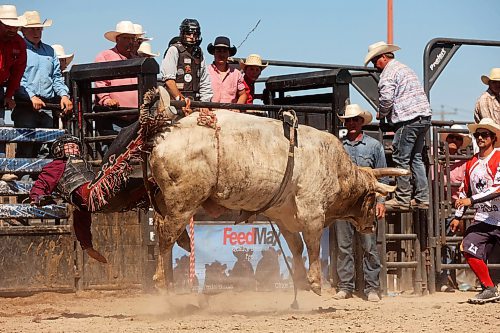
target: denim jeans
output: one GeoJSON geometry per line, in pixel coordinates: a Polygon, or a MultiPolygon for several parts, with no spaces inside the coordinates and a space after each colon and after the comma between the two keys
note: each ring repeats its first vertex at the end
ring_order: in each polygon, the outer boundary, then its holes
{"type": "MultiPolygon", "coordinates": [[[[5,117],[4,96],[5,92],[4,91],[4,87],[0,87],[0,127],[6,126],[5,125],[5,117]]],[[[0,157],[5,157],[6,151],[6,146],[5,142],[0,142],[0,157]]]]}
{"type": "MultiPolygon", "coordinates": [[[[411,171],[414,182],[414,197],[417,202],[429,202],[429,192],[425,166],[422,158],[425,136],[430,126],[430,120],[423,119],[406,122],[400,125],[396,124],[397,129],[393,141],[393,161],[397,167],[411,171]]],[[[395,198],[401,203],[409,204],[412,196],[412,188],[410,182],[410,176],[397,177],[397,186],[395,194],[395,198]]]]}
{"type": "Polygon", "coordinates": [[[376,244],[376,233],[366,234],[357,233],[354,226],[350,222],[343,220],[337,220],[334,224],[338,246],[337,263],[337,273],[339,278],[338,289],[353,293],[355,286],[354,278],[355,272],[353,241],[355,234],[359,235],[360,244],[364,252],[363,257],[363,268],[365,284],[364,291],[366,295],[372,291],[378,292],[380,288],[379,274],[381,266],[376,244]]]}
{"type": "MultiPolygon", "coordinates": [[[[444,264],[449,264],[456,263],[457,253],[457,245],[444,245],[441,249],[441,262],[444,264]]],[[[438,278],[439,287],[443,285],[448,285],[448,278],[451,274],[451,270],[442,270],[439,274],[439,280],[438,278]]],[[[445,220],[446,236],[455,236],[455,233],[451,232],[450,224],[453,218],[448,218],[445,220]]]]}
{"type": "MultiPolygon", "coordinates": [[[[22,106],[18,104],[15,108],[12,114],[12,118],[15,128],[53,128],[53,118],[48,114],[52,111],[42,109],[37,111],[32,108],[31,104],[22,106]]],[[[35,157],[43,158],[48,155],[48,151],[41,153],[42,143],[34,143],[28,142],[26,143],[17,143],[16,158],[37,158],[35,157]]]]}

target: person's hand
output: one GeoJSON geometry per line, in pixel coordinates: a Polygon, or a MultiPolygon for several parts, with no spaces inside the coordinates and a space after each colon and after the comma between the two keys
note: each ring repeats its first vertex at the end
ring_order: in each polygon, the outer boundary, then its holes
{"type": "Polygon", "coordinates": [[[86,248],[84,251],[92,258],[102,263],[107,263],[107,261],[105,257],[96,250],[94,248],[90,247],[91,248],[86,248]]]}
{"type": "Polygon", "coordinates": [[[103,104],[105,105],[103,106],[112,107],[119,107],[119,102],[117,100],[109,98],[110,99],[106,99],[103,104]]]}
{"type": "Polygon", "coordinates": [[[66,114],[73,109],[73,105],[72,101],[67,97],[69,96],[63,96],[61,99],[60,105],[62,110],[63,110],[63,113],[66,114]]]}
{"type": "Polygon", "coordinates": [[[38,110],[42,109],[45,105],[45,104],[39,97],[35,96],[34,95],[31,99],[32,104],[34,109],[38,111],[38,110]]]}
{"type": "Polygon", "coordinates": [[[463,207],[467,207],[472,205],[471,199],[469,198],[463,198],[461,199],[457,199],[455,202],[455,208],[458,209],[462,208],[463,207]]]}
{"type": "Polygon", "coordinates": [[[7,109],[13,110],[15,108],[16,104],[16,103],[13,97],[9,98],[5,98],[5,100],[4,105],[5,105],[7,109]]]}
{"type": "Polygon", "coordinates": [[[386,209],[385,204],[381,203],[377,203],[376,206],[376,215],[377,219],[381,219],[385,218],[386,209]]]}
{"type": "Polygon", "coordinates": [[[381,117],[379,112],[377,112],[376,115],[376,119],[379,120],[381,119],[381,117]]]}
{"type": "Polygon", "coordinates": [[[462,233],[463,231],[463,222],[457,219],[453,219],[450,223],[450,230],[454,233],[462,233]]]}

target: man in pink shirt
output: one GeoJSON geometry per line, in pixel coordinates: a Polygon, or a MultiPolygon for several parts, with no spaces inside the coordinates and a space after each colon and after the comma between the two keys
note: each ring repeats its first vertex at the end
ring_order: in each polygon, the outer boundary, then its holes
{"type": "Polygon", "coordinates": [[[212,102],[245,104],[247,99],[243,77],[242,73],[238,70],[228,66],[228,57],[235,55],[237,50],[235,46],[230,47],[230,41],[228,37],[220,36],[216,38],[214,44],[210,43],[207,48],[208,52],[214,56],[214,62],[210,65],[208,67],[213,93],[212,102]]]}
{"type": "MultiPolygon", "coordinates": [[[[136,32],[134,25],[131,21],[119,21],[115,30],[106,32],[103,36],[108,40],[117,44],[111,49],[103,51],[96,56],[95,62],[100,62],[117,61],[131,59],[135,57],[134,50],[136,43],[136,39],[141,37],[141,33],[136,32]]],[[[95,101],[97,105],[104,106],[111,108],[123,107],[128,108],[138,108],[138,93],[135,89],[134,91],[113,92],[97,94],[95,101]]],[[[98,122],[97,126],[100,134],[103,135],[117,134],[122,128],[127,126],[137,120],[137,116],[122,116],[110,118],[102,122],[98,122]]],[[[94,83],[96,88],[137,84],[137,78],[124,78],[120,79],[97,81],[94,83]]]]}

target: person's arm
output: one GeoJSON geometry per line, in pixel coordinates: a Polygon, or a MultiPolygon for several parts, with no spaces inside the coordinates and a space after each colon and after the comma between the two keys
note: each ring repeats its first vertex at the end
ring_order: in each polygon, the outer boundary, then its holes
{"type": "Polygon", "coordinates": [[[397,84],[395,76],[388,73],[387,77],[382,77],[379,83],[379,117],[386,117],[389,115],[393,108],[395,92],[397,84]]]}
{"type": "Polygon", "coordinates": [[[200,66],[200,92],[199,90],[200,96],[200,100],[204,102],[210,102],[213,96],[213,92],[210,79],[210,75],[209,74],[204,60],[203,60],[200,66]]]}
{"type": "Polygon", "coordinates": [[[17,46],[20,50],[20,53],[10,69],[10,73],[7,85],[5,96],[5,104],[8,108],[12,110],[15,106],[15,102],[13,97],[15,92],[20,86],[21,82],[27,63],[27,56],[26,45],[23,39],[18,35],[17,46]]]}
{"type": "MultiPolygon", "coordinates": [[[[119,102],[111,98],[109,92],[105,92],[107,93],[102,93],[96,94],[97,102],[99,105],[111,107],[117,107],[119,106],[119,102]]],[[[96,88],[108,87],[112,85],[110,80],[103,80],[101,81],[95,81],[94,84],[96,88]]],[[[103,51],[97,55],[94,61],[95,62],[105,62],[109,61],[106,57],[106,51],[103,51]]]]}
{"type": "Polygon", "coordinates": [[[174,46],[170,46],[167,51],[163,59],[161,64],[160,71],[162,77],[162,81],[165,83],[165,87],[169,93],[173,100],[179,97],[180,99],[184,99],[182,95],[176,84],[176,78],[177,64],[179,56],[178,49],[174,46]]]}
{"type": "Polygon", "coordinates": [[[245,86],[243,76],[239,70],[238,71],[238,80],[237,84],[238,94],[237,104],[246,104],[247,99],[247,95],[245,90],[245,86]]]}
{"type": "Polygon", "coordinates": [[[474,115],[474,119],[475,123],[479,123],[482,118],[483,118],[481,112],[481,106],[480,102],[481,98],[479,98],[476,102],[475,106],[474,115]]]}
{"type": "Polygon", "coordinates": [[[42,196],[46,195],[50,195],[55,189],[65,169],[65,161],[61,160],[54,160],[42,168],[42,170],[37,179],[34,183],[30,191],[29,195],[31,203],[37,204],[42,196]]]}

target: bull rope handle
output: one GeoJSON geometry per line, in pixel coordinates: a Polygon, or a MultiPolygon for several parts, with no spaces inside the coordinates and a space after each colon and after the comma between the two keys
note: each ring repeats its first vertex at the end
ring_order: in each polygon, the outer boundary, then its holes
{"type": "Polygon", "coordinates": [[[195,248],[194,227],[194,217],[191,217],[189,224],[189,228],[190,248],[190,255],[189,260],[190,258],[189,275],[189,284],[191,289],[193,288],[193,284],[195,276],[195,248]]]}

